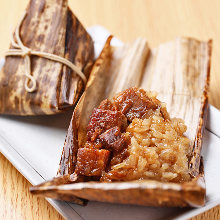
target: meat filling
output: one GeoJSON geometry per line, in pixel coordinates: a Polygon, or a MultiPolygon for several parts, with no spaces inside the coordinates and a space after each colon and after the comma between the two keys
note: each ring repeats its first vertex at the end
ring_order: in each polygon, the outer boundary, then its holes
{"type": "Polygon", "coordinates": [[[99,106],[92,113],[87,129],[87,142],[78,150],[76,168],[75,172],[79,175],[90,176],[99,176],[101,181],[119,181],[139,179],[155,179],[165,181],[170,181],[179,182],[189,180],[187,157],[189,150],[189,140],[184,135],[186,127],[181,119],[171,119],[164,105],[151,92],[147,93],[142,89],[130,88],[117,95],[111,100],[107,99],[101,102],[99,106]]]}
{"type": "Polygon", "coordinates": [[[126,130],[127,124],[127,120],[125,116],[119,111],[103,110],[98,108],[94,110],[92,115],[90,119],[90,122],[87,129],[87,136],[88,140],[93,142],[95,141],[99,141],[100,137],[99,136],[104,132],[114,127],[118,127],[119,130],[124,131],[126,130]]]}
{"type": "Polygon", "coordinates": [[[102,173],[105,168],[106,168],[109,157],[110,152],[108,150],[100,149],[102,150],[87,148],[81,148],[78,150],[77,159],[77,164],[75,172],[80,175],[89,176],[101,176],[102,173]]]}
{"type": "Polygon", "coordinates": [[[146,95],[146,93],[144,90],[135,88],[131,88],[124,91],[117,96],[112,99],[114,99],[114,103],[118,111],[119,110],[120,111],[125,115],[129,122],[130,122],[135,118],[139,118],[143,119],[149,117],[152,113],[154,111],[158,108],[158,100],[154,100],[146,95]]]}

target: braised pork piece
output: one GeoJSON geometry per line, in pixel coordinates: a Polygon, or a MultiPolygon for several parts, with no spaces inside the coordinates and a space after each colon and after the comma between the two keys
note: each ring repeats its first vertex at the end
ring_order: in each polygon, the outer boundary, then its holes
{"type": "Polygon", "coordinates": [[[179,182],[190,181],[190,176],[188,170],[188,159],[190,150],[190,140],[183,135],[187,128],[184,124],[183,120],[175,118],[171,119],[166,109],[165,104],[156,99],[156,95],[150,92],[145,92],[144,90],[133,87],[122,92],[115,96],[112,100],[106,99],[93,111],[87,129],[87,142],[78,150],[76,168],[75,172],[79,175],[86,176],[93,176],[100,177],[100,181],[120,181],[144,179],[153,179],[163,181],[179,182]]]}

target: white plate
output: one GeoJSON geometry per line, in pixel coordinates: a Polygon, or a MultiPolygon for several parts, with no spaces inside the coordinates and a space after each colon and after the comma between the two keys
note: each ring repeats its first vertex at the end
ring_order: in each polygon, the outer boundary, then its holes
{"type": "MultiPolygon", "coordinates": [[[[66,133],[72,113],[68,113],[52,116],[16,117],[18,116],[0,116],[0,150],[25,178],[34,185],[53,178],[56,174],[66,133]]],[[[208,121],[204,136],[203,154],[204,158],[206,186],[207,186],[207,202],[205,207],[195,209],[189,208],[156,208],[126,205],[111,204],[95,202],[89,202],[87,206],[83,207],[71,203],[49,199],[48,200],[58,211],[62,215],[68,219],[103,219],[107,220],[120,218],[121,219],[168,219],[172,218],[179,219],[187,219],[205,211],[219,204],[220,204],[220,186],[219,188],[220,178],[220,127],[218,123],[220,120],[220,112],[210,105],[208,121]]],[[[107,37],[110,33],[101,26],[95,26],[87,29],[94,39],[96,56],[99,54],[107,37]]],[[[123,43],[114,38],[112,44],[117,46],[123,43]]]]}

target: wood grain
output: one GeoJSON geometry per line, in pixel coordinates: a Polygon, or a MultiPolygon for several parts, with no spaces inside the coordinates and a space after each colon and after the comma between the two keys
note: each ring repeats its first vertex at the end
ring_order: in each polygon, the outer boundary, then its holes
{"type": "MultiPolygon", "coordinates": [[[[138,36],[148,37],[147,38],[151,47],[181,35],[195,37],[203,40],[214,39],[211,73],[210,103],[220,109],[220,92],[219,88],[220,80],[220,74],[217,73],[220,68],[220,62],[217,61],[220,54],[220,12],[220,1],[216,0],[209,1],[205,0],[184,0],[180,1],[166,0],[138,0],[134,1],[130,0],[69,0],[70,7],[74,10],[74,12],[85,26],[100,24],[104,26],[112,32],[116,36],[124,41],[129,41],[138,36]]],[[[55,210],[44,200],[34,197],[29,193],[28,189],[30,185],[3,156],[0,156],[0,181],[1,191],[0,206],[1,210],[0,215],[0,219],[3,215],[6,219],[62,219],[55,210]]],[[[0,48],[0,57],[2,57],[4,52],[8,47],[10,39],[10,34],[13,30],[18,19],[22,14],[29,0],[0,0],[0,31],[1,35],[0,48]]],[[[192,219],[196,220],[205,219],[220,219],[220,206],[210,210],[192,219]]]]}
{"type": "Polygon", "coordinates": [[[59,219],[63,219],[61,215],[59,215],[55,209],[44,199],[39,197],[34,196],[29,192],[29,188],[31,185],[13,166],[5,157],[0,154],[0,195],[0,219],[59,219]]]}

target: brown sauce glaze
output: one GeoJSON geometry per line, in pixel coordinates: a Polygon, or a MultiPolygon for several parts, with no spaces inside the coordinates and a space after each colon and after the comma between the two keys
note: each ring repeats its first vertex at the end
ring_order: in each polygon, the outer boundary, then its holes
{"type": "Polygon", "coordinates": [[[143,119],[149,117],[149,116],[152,112],[158,108],[158,104],[159,104],[157,99],[153,100],[152,98],[148,97],[146,93],[143,89],[131,88],[120,93],[120,94],[113,98],[115,106],[116,106],[117,110],[122,112],[125,115],[129,122],[130,122],[135,118],[139,118],[143,119]]]}

